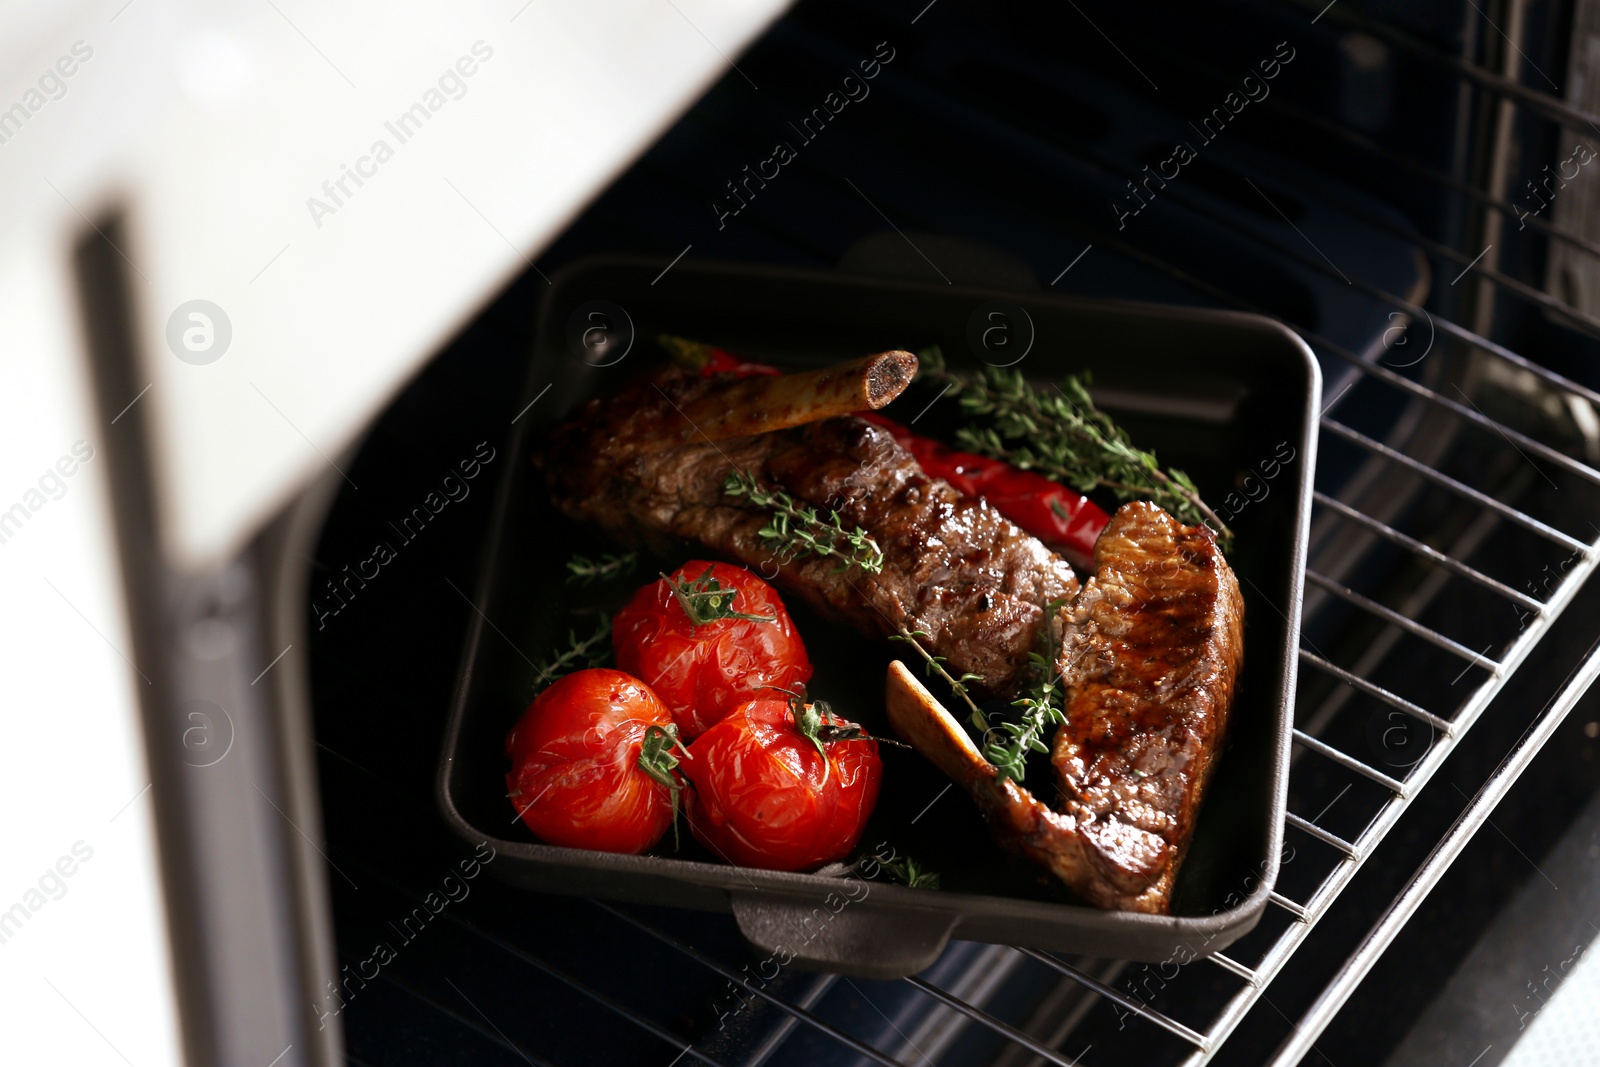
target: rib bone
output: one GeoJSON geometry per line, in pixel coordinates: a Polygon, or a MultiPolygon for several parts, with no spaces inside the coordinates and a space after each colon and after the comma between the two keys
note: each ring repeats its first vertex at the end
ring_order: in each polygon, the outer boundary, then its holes
{"type": "Polygon", "coordinates": [[[960,724],[903,664],[896,660],[889,665],[886,693],[887,714],[893,730],[971,795],[999,844],[1044,867],[1091,904],[1101,907],[1160,914],[1167,913],[1171,881],[1171,869],[1160,871],[1154,879],[1132,885],[1116,863],[1082,833],[1076,817],[1054,811],[1012,780],[998,781],[996,768],[982,757],[960,724]]]}
{"type": "Polygon", "coordinates": [[[901,350],[892,350],[814,371],[771,377],[762,376],[719,382],[680,410],[694,429],[684,433],[717,441],[789,428],[855,412],[881,409],[898,396],[913,380],[919,362],[914,354],[901,350]]]}

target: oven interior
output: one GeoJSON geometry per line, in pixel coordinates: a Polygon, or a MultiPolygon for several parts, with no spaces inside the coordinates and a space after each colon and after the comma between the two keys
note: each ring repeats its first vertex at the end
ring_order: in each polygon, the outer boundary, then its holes
{"type": "MultiPolygon", "coordinates": [[[[341,987],[313,1010],[341,1031],[351,1064],[1027,1064],[1204,1063],[1501,1062],[1528,1023],[1523,984],[1594,936],[1597,707],[1586,698],[1600,618],[1587,583],[1600,537],[1597,233],[1577,149],[1588,131],[1586,3],[1377,4],[1049,5],[802,1],[438,355],[372,427],[345,471],[361,491],[337,493],[309,564],[308,598],[343,582],[339,609],[307,621],[315,743],[341,987]],[[1147,964],[955,941],[935,966],[908,980],[873,981],[797,971],[760,975],[728,915],[542,895],[476,876],[440,911],[417,910],[468,854],[438,816],[432,784],[490,510],[494,465],[528,461],[507,451],[546,275],[600,253],[717,259],[913,280],[1263,312],[1293,326],[1315,349],[1325,378],[1285,848],[1271,908],[1243,941],[1191,963],[1147,964]],[[372,579],[349,586],[349,569],[467,459],[491,472],[454,494],[372,579]],[[881,66],[835,113],[805,124],[863,59],[881,66]],[[777,139],[797,149],[774,178],[747,180],[777,139]],[[396,949],[369,980],[377,943],[396,949]]],[[[1260,471],[1236,471],[1240,502],[1274,491],[1260,471]]]]}

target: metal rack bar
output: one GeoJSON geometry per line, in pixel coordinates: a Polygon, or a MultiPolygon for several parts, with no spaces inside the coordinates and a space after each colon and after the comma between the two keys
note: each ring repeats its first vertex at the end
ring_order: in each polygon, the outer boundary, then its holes
{"type": "Polygon", "coordinates": [[[1359,446],[1411,471],[1441,487],[1458,494],[1524,528],[1585,557],[1591,551],[1588,544],[1499,501],[1464,483],[1324,415],[1320,421],[1323,428],[1359,446]]]}
{"type": "Polygon", "coordinates": [[[1203,1050],[1208,1050],[1210,1046],[1206,1036],[1120,992],[1048,953],[1019,947],[1017,951],[1040,962],[1112,1002],[1134,1013],[1203,1050]]]}
{"type": "Polygon", "coordinates": [[[1359,851],[1355,846],[1313,823],[1289,811],[1286,815],[1287,824],[1341,852],[1348,857],[1354,859],[1359,858],[1359,851]]]}
{"type": "Polygon", "coordinates": [[[1489,778],[1396,899],[1303,1016],[1272,1061],[1285,1067],[1299,1062],[1319,1035],[1462,851],[1581,698],[1600,676],[1600,640],[1591,646],[1537,722],[1489,778]]]}
{"type": "Polygon", "coordinates": [[[1543,610],[1543,602],[1509,587],[1449,555],[1391,527],[1318,490],[1314,490],[1313,499],[1317,504],[1410,551],[1536,613],[1543,610]]]}
{"type": "Polygon", "coordinates": [[[539,1056],[532,1055],[500,1034],[484,1027],[481,1021],[449,1007],[394,975],[385,969],[380,976],[380,980],[392,985],[423,1004],[452,1019],[464,1027],[490,1042],[518,1055],[532,1067],[556,1067],[551,1062],[539,1056]]]}
{"type": "Polygon", "coordinates": [[[1300,660],[1332,676],[1358,690],[1426,723],[1445,734],[1451,733],[1454,727],[1452,723],[1389,691],[1301,647],[1298,653],[1300,660]]]}
{"type": "Polygon", "coordinates": [[[1077,1067],[1077,1061],[1062,1055],[1041,1044],[1026,1034],[959,998],[917,976],[908,976],[904,981],[1011,1042],[1060,1067],[1077,1067]]]}
{"type": "MultiPolygon", "coordinates": [[[[1600,485],[1600,471],[1511,427],[1502,425],[1471,406],[1463,404],[1358,355],[1291,320],[1308,342],[1336,356],[1370,377],[1376,377],[1450,411],[1481,428],[1494,431],[1515,447],[1600,485]]],[[[1242,231],[1246,238],[1330,278],[1337,277],[1370,296],[1415,316],[1419,313],[1480,350],[1526,370],[1567,391],[1582,395],[1600,407],[1600,393],[1595,393],[1445,319],[1436,319],[1416,306],[1377,287],[1347,279],[1332,266],[1246,228],[1242,231]]],[[[1213,286],[1122,241],[1101,234],[1096,240],[1229,305],[1264,314],[1259,306],[1213,286]]],[[[1226,216],[1199,202],[1187,191],[1179,190],[1168,194],[1175,203],[1230,229],[1238,230],[1226,216]]],[[[1139,176],[1097,152],[1078,151],[1075,157],[1112,176],[1139,176]]],[[[1600,322],[1585,332],[1600,340],[1600,322]]]]}
{"type": "Polygon", "coordinates": [[[1359,593],[1345,585],[1308,568],[1305,573],[1306,581],[1371,614],[1473,664],[1483,666],[1492,671],[1498,670],[1498,663],[1446,636],[1411,619],[1406,616],[1359,593]]]}
{"type": "MultiPolygon", "coordinates": [[[[1600,117],[1572,107],[1560,99],[1527,87],[1455,56],[1448,55],[1400,30],[1364,14],[1357,8],[1330,4],[1323,9],[1332,22],[1359,28],[1403,49],[1419,59],[1452,72],[1487,92],[1516,101],[1552,120],[1573,129],[1584,127],[1592,129],[1600,122],[1600,117]]],[[[1309,11],[1317,11],[1321,5],[1318,0],[1293,0],[1295,5],[1309,11]]]]}
{"type": "Polygon", "coordinates": [[[1218,951],[1210,954],[1206,958],[1225,970],[1243,979],[1252,986],[1258,985],[1259,977],[1256,972],[1218,951]]]}
{"type": "Polygon", "coordinates": [[[591,998],[636,1026],[674,1048],[679,1048],[678,1058],[688,1056],[711,1067],[722,1067],[719,1061],[694,1047],[693,1043],[565,972],[503,939],[452,913],[445,913],[445,918],[452,924],[467,930],[503,951],[591,998]]]}
{"type": "Polygon", "coordinates": [[[1269,901],[1278,906],[1290,914],[1301,923],[1307,923],[1311,921],[1311,914],[1308,908],[1290,899],[1274,890],[1269,892],[1268,897],[1269,901]]]}
{"type": "MultiPolygon", "coordinates": [[[[1176,203],[1235,232],[1241,232],[1249,240],[1326,277],[1344,282],[1370,297],[1415,317],[1420,314],[1466,343],[1542,378],[1551,384],[1600,405],[1600,394],[1541,366],[1449,320],[1428,315],[1421,307],[1371,284],[1346,277],[1332,265],[1246,227],[1241,231],[1233,220],[1195,198],[1190,192],[1176,187],[1165,194],[1176,203]]],[[[1600,472],[1546,445],[1498,423],[1469,408],[1396,374],[1389,381],[1452,409],[1464,417],[1496,431],[1547,459],[1600,484],[1600,472]]],[[[1260,312],[1259,308],[1136,249],[1122,241],[1102,236],[1099,240],[1222,301],[1260,312]]],[[[1069,154],[1106,174],[1137,181],[1140,175],[1098,152],[1081,148],[1069,154]]],[[[1387,368],[1372,369],[1374,364],[1293,322],[1308,340],[1367,372],[1380,376],[1387,368]]],[[[1600,321],[1583,328],[1590,336],[1600,339],[1600,321]]],[[[1381,227],[1394,232],[1392,223],[1381,227]]]]}
{"type": "Polygon", "coordinates": [[[622,910],[595,899],[595,906],[675,949],[730,981],[735,983],[798,1020],[807,1024],[866,1058],[885,1067],[905,1067],[902,1063],[879,1050],[840,1030],[806,1010],[793,1005],[759,987],[751,984],[745,976],[622,910]]]}
{"type": "MultiPolygon", "coordinates": [[[[1310,126],[1388,163],[1402,168],[1433,184],[1499,213],[1503,217],[1518,218],[1512,205],[1453,176],[1426,165],[1357,131],[1351,130],[1275,93],[1258,103],[1266,109],[1289,119],[1297,125],[1310,126]]],[[[1212,64],[1195,60],[1186,53],[1146,41],[1145,47],[1174,65],[1209,78],[1214,86],[1231,88],[1231,79],[1212,64]]],[[[1547,238],[1600,258],[1600,246],[1578,235],[1565,232],[1537,216],[1527,215],[1521,219],[1547,238]]],[[[1334,199],[1343,207],[1348,207],[1348,201],[1335,195],[1334,199]]],[[[1330,190],[1319,187],[1319,195],[1326,195],[1330,190]]]]}
{"type": "Polygon", "coordinates": [[[1600,471],[1578,459],[1488,417],[1476,408],[1452,399],[1424,385],[1396,373],[1392,369],[1365,359],[1317,334],[1304,332],[1304,336],[1308,342],[1340,359],[1366,376],[1375,378],[1447,410],[1481,429],[1491,430],[1516,447],[1570,473],[1600,486],[1600,471]]]}
{"type": "MultiPolygon", "coordinates": [[[[724,1067],[719,1061],[692,1047],[692,1043],[624,1004],[505,939],[452,912],[440,913],[446,924],[462,929],[598,1003],[672,1047],[681,1049],[679,1059],[687,1055],[711,1067],[724,1067]]],[[[346,862],[369,879],[385,886],[397,895],[418,906],[425,906],[424,900],[414,890],[355,857],[346,862]]]]}
{"type": "Polygon", "coordinates": [[[1384,787],[1399,798],[1409,795],[1406,784],[1393,778],[1332,746],[1296,728],[1293,732],[1293,738],[1299,744],[1384,787]]]}
{"type": "MultiPolygon", "coordinates": [[[[1257,965],[1258,986],[1243,988],[1229,999],[1205,1030],[1213,1049],[1221,1045],[1255,1005],[1259,994],[1276,978],[1314,927],[1318,917],[1336,899],[1408,807],[1408,799],[1395,795],[1382,807],[1355,844],[1361,854],[1357,858],[1340,860],[1311,897],[1307,922],[1292,924],[1273,942],[1257,965]]],[[[1408,784],[1414,792],[1422,791],[1459,739],[1466,734],[1505,683],[1558,618],[1597,567],[1593,552],[1569,573],[1547,603],[1545,613],[1531,621],[1504,656],[1502,674],[1488,678],[1476,688],[1456,716],[1453,733],[1440,737],[1408,775],[1408,784]]],[[[1202,1067],[1211,1056],[1197,1051],[1184,1061],[1184,1067],[1202,1067]]]]}

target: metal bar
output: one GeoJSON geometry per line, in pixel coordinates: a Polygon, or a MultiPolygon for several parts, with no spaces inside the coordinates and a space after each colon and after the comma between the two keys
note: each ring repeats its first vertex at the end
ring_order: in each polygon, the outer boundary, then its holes
{"type": "Polygon", "coordinates": [[[1478,490],[1436,470],[1424,463],[1404,454],[1324,415],[1320,422],[1323,428],[1416,473],[1440,486],[1465,497],[1514,523],[1586,557],[1591,553],[1588,544],[1492,498],[1478,490]]]}
{"type": "MultiPolygon", "coordinates": [[[[678,1056],[688,1055],[713,1067],[723,1067],[718,1061],[692,1047],[692,1043],[640,1013],[495,934],[451,912],[441,913],[446,922],[466,930],[504,952],[524,962],[603,1006],[673,1047],[685,1046],[678,1056]]],[[[398,896],[421,906],[425,902],[411,888],[358,859],[350,859],[349,864],[363,875],[384,885],[398,896]]]]}
{"type": "MultiPolygon", "coordinates": [[[[1244,227],[1243,232],[1246,238],[1329,278],[1342,281],[1368,296],[1414,316],[1424,315],[1459,339],[1495,357],[1527,371],[1558,387],[1581,396],[1600,407],[1600,393],[1547,369],[1492,341],[1447,319],[1434,318],[1417,305],[1366,282],[1346,277],[1329,263],[1244,227]]],[[[1231,294],[1217,289],[1160,260],[1138,252],[1136,257],[1162,271],[1236,306],[1245,302],[1231,294]]],[[[1178,204],[1237,233],[1241,229],[1235,220],[1198,201],[1186,190],[1176,189],[1167,194],[1178,204]]],[[[1114,177],[1138,179],[1139,175],[1091,149],[1067,153],[1114,177]]],[[[1133,246],[1102,234],[1100,241],[1128,254],[1133,246]]],[[[1339,349],[1340,355],[1360,363],[1360,358],[1339,349]]]]}
{"type": "MultiPolygon", "coordinates": [[[[1592,556],[1567,576],[1547,603],[1545,614],[1534,619],[1506,653],[1502,675],[1488,679],[1476,688],[1455,717],[1455,734],[1443,737],[1424,756],[1407,777],[1412,790],[1420,791],[1438,770],[1456,741],[1467,733],[1508,680],[1563,612],[1598,566],[1592,556]]],[[[1342,892],[1409,806],[1405,797],[1392,797],[1380,810],[1357,843],[1362,851],[1361,859],[1338,862],[1310,899],[1313,909],[1325,909],[1342,892]]],[[[1288,926],[1265,952],[1256,968],[1262,990],[1283,970],[1316,923],[1314,919],[1288,926]]],[[[1258,987],[1244,987],[1232,995],[1205,1031],[1214,1048],[1219,1047],[1249,1013],[1259,997],[1258,987]]],[[[1211,1056],[1197,1051],[1184,1061],[1184,1067],[1202,1067],[1211,1056]]]]}
{"type": "MultiPolygon", "coordinates": [[[[1470,184],[1418,161],[1359,132],[1348,128],[1277,94],[1258,102],[1268,110],[1282,115],[1297,124],[1311,126],[1361,150],[1409,171],[1430,182],[1496,211],[1503,216],[1517,217],[1513,206],[1470,184]]],[[[1225,90],[1231,87],[1230,76],[1221,73],[1215,65],[1191,59],[1188,55],[1147,39],[1141,42],[1142,47],[1176,65],[1210,78],[1212,84],[1225,90]]],[[[1522,219],[1548,238],[1571,246],[1600,259],[1600,246],[1577,235],[1565,232],[1537,216],[1528,215],[1522,219]]],[[[1318,189],[1319,196],[1337,201],[1342,207],[1348,207],[1349,201],[1332,193],[1326,186],[1318,189]]]]}
{"type": "Polygon", "coordinates": [[[1306,907],[1282,895],[1274,890],[1269,892],[1269,900],[1284,910],[1288,912],[1301,923],[1311,923],[1311,913],[1306,907]]]}
{"type": "Polygon", "coordinates": [[[959,998],[917,976],[907,976],[904,981],[962,1014],[978,1022],[1009,1041],[1060,1067],[1077,1067],[1077,1061],[1063,1056],[1036,1041],[1031,1037],[959,998]]]}
{"type": "Polygon", "coordinates": [[[1017,951],[1040,962],[1107,999],[1174,1034],[1200,1049],[1209,1051],[1210,1046],[1206,1036],[1160,1012],[1156,1011],[1129,997],[1048,953],[1019,947],[1017,951]]]}
{"type": "Polygon", "coordinates": [[[485,1028],[481,1022],[451,1008],[396,977],[390,968],[381,973],[381,980],[394,986],[425,1005],[449,1017],[493,1044],[516,1053],[533,1067],[555,1067],[549,1061],[540,1056],[532,1055],[503,1036],[485,1028]]]}
{"type": "MultiPolygon", "coordinates": [[[[1600,407],[1600,394],[1536,363],[1448,319],[1429,315],[1418,305],[1361,280],[1346,277],[1331,264],[1267,237],[1248,227],[1243,227],[1242,232],[1246,238],[1329,278],[1340,280],[1361,293],[1413,316],[1422,315],[1460,340],[1565,390],[1581,396],[1600,407]]],[[[1192,211],[1210,218],[1234,233],[1241,230],[1236,221],[1197,201],[1187,191],[1179,189],[1168,194],[1173,200],[1192,211]]],[[[1091,158],[1092,164],[1114,176],[1126,176],[1132,173],[1117,164],[1091,158]]],[[[1238,303],[1238,298],[1208,286],[1227,302],[1238,303]]],[[[1168,273],[1175,269],[1152,257],[1154,265],[1168,273]]],[[[1097,152],[1077,158],[1099,157],[1097,152]]],[[[1132,247],[1119,242],[1114,242],[1124,248],[1132,247]]],[[[1195,284],[1199,279],[1192,279],[1187,283],[1195,284]]]]}
{"type": "Polygon", "coordinates": [[[1322,4],[1320,0],[1292,0],[1296,5],[1308,11],[1323,11],[1332,21],[1362,29],[1426,61],[1449,71],[1491,93],[1512,99],[1572,129],[1586,127],[1592,130],[1600,123],[1600,117],[1574,108],[1563,101],[1445,53],[1383,22],[1364,15],[1360,10],[1349,5],[1322,4]]]}
{"type": "MultiPolygon", "coordinates": [[[[1515,446],[1599,485],[1600,471],[1546,444],[1491,419],[1473,407],[1448,398],[1385,367],[1379,366],[1292,321],[1308,340],[1362,371],[1439,405],[1482,428],[1493,430],[1515,446]]],[[[1585,397],[1600,407],[1600,394],[1545,369],[1445,319],[1435,319],[1420,308],[1364,282],[1352,282],[1329,265],[1244,227],[1245,237],[1326,276],[1340,278],[1381,301],[1402,309],[1414,318],[1419,313],[1487,353],[1526,370],[1563,389],[1585,397]]],[[[1097,240],[1185,284],[1234,306],[1264,314],[1259,306],[1213,286],[1122,241],[1101,235],[1097,240]]],[[[1196,200],[1186,191],[1180,190],[1170,194],[1177,204],[1236,231],[1236,223],[1196,200]]],[[[1127,176],[1132,172],[1094,152],[1076,154],[1077,158],[1112,176],[1127,176]]]]}
{"type": "Polygon", "coordinates": [[[1403,890],[1311,1006],[1277,1052],[1273,1062],[1287,1066],[1299,1062],[1317,1035],[1321,1033],[1483,824],[1574,707],[1600,676],[1600,640],[1591,645],[1582,662],[1570,673],[1544,715],[1490,777],[1403,890]]]}
{"type": "Polygon", "coordinates": [[[1291,812],[1286,815],[1287,824],[1332,847],[1352,859],[1358,859],[1360,855],[1358,848],[1315,824],[1291,812]]]}
{"type": "Polygon", "coordinates": [[[1383,365],[1367,360],[1318,334],[1302,330],[1302,336],[1310,343],[1349,364],[1366,376],[1375,378],[1447,410],[1479,428],[1491,430],[1516,447],[1568,472],[1600,486],[1600,471],[1579,459],[1490,418],[1474,406],[1450,398],[1383,365]]]}
{"type": "Polygon", "coordinates": [[[1451,722],[1428,711],[1398,695],[1322,658],[1302,647],[1299,651],[1299,656],[1302,661],[1323,671],[1356,689],[1388,704],[1395,708],[1428,724],[1448,736],[1454,728],[1451,722]]]}
{"type": "Polygon", "coordinates": [[[1543,603],[1535,598],[1511,588],[1447,554],[1391,527],[1316,489],[1313,496],[1315,502],[1362,526],[1370,531],[1439,565],[1536,613],[1543,610],[1543,603]]]}
{"type": "Polygon", "coordinates": [[[1217,965],[1243,979],[1253,987],[1259,983],[1259,977],[1256,972],[1220,952],[1214,952],[1205,957],[1217,965]]]}
{"type": "MultiPolygon", "coordinates": [[[[1577,310],[1539,289],[1490,267],[1477,265],[1478,260],[1452,247],[1431,238],[1409,225],[1399,225],[1371,210],[1358,200],[1344,195],[1340,189],[1331,186],[1318,188],[1318,198],[1333,205],[1379,229],[1421,246],[1431,253],[1498,283],[1522,298],[1586,326],[1590,335],[1600,337],[1600,321],[1577,310]]],[[[1488,205],[1499,209],[1502,216],[1516,212],[1506,210],[1509,205],[1491,195],[1481,194],[1488,205]]],[[[1535,220],[1537,216],[1527,215],[1521,221],[1535,220]]],[[[1473,189],[1465,183],[1459,183],[1464,191],[1473,189]]],[[[1280,102],[1280,109],[1294,106],[1280,102]]],[[[1600,248],[1593,248],[1594,253],[1600,254],[1600,248]]],[[[1337,126],[1324,120],[1324,125],[1337,126]]]]}
{"type": "Polygon", "coordinates": [[[701,1051],[677,1034],[552,965],[453,913],[445,913],[445,918],[453,924],[466,929],[493,945],[602,1005],[675,1048],[680,1048],[679,1057],[687,1055],[714,1067],[721,1067],[721,1063],[701,1051]]]}
{"type": "Polygon", "coordinates": [[[595,906],[659,940],[727,979],[741,986],[793,1017],[808,1024],[861,1055],[885,1067],[905,1067],[899,1061],[842,1031],[812,1014],[750,983],[747,978],[723,964],[680,942],[675,938],[637,919],[626,912],[595,899],[595,906]]]}
{"type": "Polygon", "coordinates": [[[1428,627],[1416,622],[1404,615],[1353,590],[1349,587],[1308,568],[1304,573],[1307,581],[1372,614],[1420,638],[1473,664],[1487,666],[1492,672],[1498,671],[1499,663],[1428,627]]]}
{"type": "Polygon", "coordinates": [[[1405,783],[1395,779],[1297,728],[1293,732],[1294,740],[1309,749],[1383,786],[1397,796],[1405,797],[1409,794],[1405,783]]]}

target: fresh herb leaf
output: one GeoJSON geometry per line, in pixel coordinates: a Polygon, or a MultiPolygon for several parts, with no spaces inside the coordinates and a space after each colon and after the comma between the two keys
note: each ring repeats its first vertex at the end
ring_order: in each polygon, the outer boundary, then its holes
{"type": "Polygon", "coordinates": [[[1214,529],[1224,550],[1231,548],[1233,533],[1201,498],[1192,480],[1182,470],[1161,468],[1154,453],[1134,448],[1126,432],[1095,406],[1087,390],[1090,375],[1068,375],[1050,392],[1032,388],[1018,368],[986,367],[980,374],[950,371],[938,346],[920,352],[920,373],[931,381],[942,383],[967,414],[986,418],[988,425],[958,429],[957,442],[962,447],[1068,483],[1083,493],[1104,487],[1121,500],[1150,499],[1187,524],[1207,523],[1214,529]]]}
{"type": "Polygon", "coordinates": [[[980,735],[986,735],[990,728],[987,718],[971,696],[966,683],[971,682],[983,683],[983,678],[979,675],[965,672],[959,679],[952,676],[945,667],[946,658],[931,653],[918,639],[929,640],[929,634],[920,630],[913,631],[902,627],[897,634],[890,635],[890,640],[903,642],[909,645],[923,658],[926,672],[931,676],[936,674],[944,680],[955,694],[966,703],[970,711],[969,722],[980,735]]]}
{"type": "Polygon", "coordinates": [[[1044,623],[1040,630],[1040,644],[1045,653],[1030,652],[1033,680],[1028,690],[1012,704],[1022,710],[1018,722],[1001,722],[1000,729],[1005,735],[986,740],[983,752],[985,758],[997,768],[997,781],[1002,783],[1009,778],[1021,785],[1025,777],[1027,757],[1030,752],[1048,752],[1042,737],[1048,726],[1065,722],[1059,674],[1055,673],[1051,654],[1057,643],[1056,620],[1064,600],[1052,600],[1044,606],[1044,623]]]}
{"type": "Polygon", "coordinates": [[[605,665],[611,654],[610,638],[612,623],[610,615],[602,612],[595,632],[580,640],[575,630],[568,631],[566,648],[535,665],[538,677],[533,690],[534,695],[565,675],[576,671],[605,665]]]}
{"type": "Polygon", "coordinates": [[[859,526],[847,531],[837,511],[825,518],[816,508],[803,508],[787,493],[762,487],[748,472],[735,469],[723,483],[726,495],[747,499],[754,506],[771,510],[771,519],[759,533],[761,540],[775,551],[782,562],[814,556],[831,556],[842,561],[841,570],[857,567],[870,574],[881,573],[884,563],[883,553],[875,541],[859,526]]]}
{"type": "Polygon", "coordinates": [[[896,881],[915,889],[940,889],[940,875],[928,870],[910,856],[885,856],[878,852],[857,863],[858,867],[869,859],[874,861],[896,881]]]}
{"type": "Polygon", "coordinates": [[[661,575],[689,619],[691,628],[726,619],[741,619],[758,622],[776,623],[776,616],[748,614],[732,610],[732,605],[740,590],[723,587],[714,576],[714,565],[708,565],[704,573],[693,581],[682,580],[674,581],[665,574],[661,575]]]}
{"type": "Polygon", "coordinates": [[[574,554],[566,563],[567,574],[566,581],[567,585],[587,585],[630,575],[637,567],[639,560],[638,554],[633,551],[619,554],[604,554],[594,560],[580,554],[574,554]]]}

